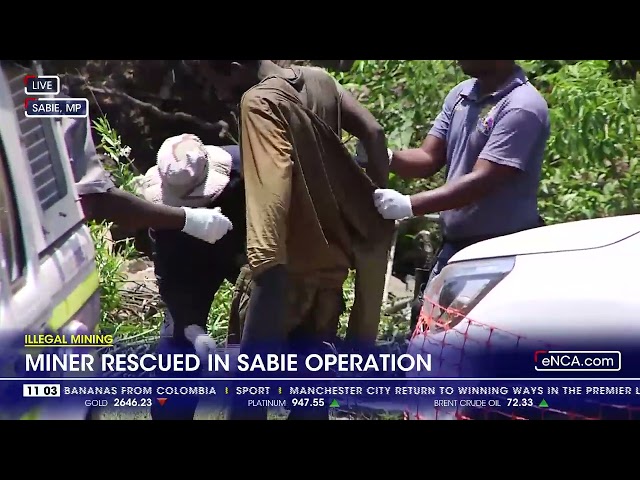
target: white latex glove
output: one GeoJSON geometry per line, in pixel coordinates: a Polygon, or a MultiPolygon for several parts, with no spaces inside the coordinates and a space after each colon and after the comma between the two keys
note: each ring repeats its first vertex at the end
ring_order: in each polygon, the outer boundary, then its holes
{"type": "Polygon", "coordinates": [[[374,204],[381,215],[386,219],[397,220],[410,217],[413,217],[413,214],[410,196],[402,194],[392,189],[376,189],[373,195],[374,204]]]}
{"type": "Polygon", "coordinates": [[[232,223],[226,216],[221,213],[221,209],[217,207],[213,209],[182,207],[185,212],[185,225],[182,231],[192,236],[212,244],[221,239],[226,233],[232,229],[232,223]]]}
{"type": "Polygon", "coordinates": [[[207,363],[208,355],[214,353],[217,347],[215,341],[208,335],[204,329],[199,326],[194,324],[185,328],[184,332],[185,336],[193,345],[198,356],[200,357],[201,361],[207,363]]]}

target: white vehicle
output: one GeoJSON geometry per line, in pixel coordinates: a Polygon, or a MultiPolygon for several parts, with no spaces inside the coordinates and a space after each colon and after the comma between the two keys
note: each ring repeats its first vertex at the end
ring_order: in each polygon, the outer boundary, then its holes
{"type": "MultiPolygon", "coordinates": [[[[471,372],[471,365],[464,361],[464,354],[472,349],[485,349],[500,345],[509,345],[536,350],[536,346],[570,343],[574,345],[596,339],[601,342],[640,337],[640,283],[637,276],[640,271],[640,214],[581,221],[542,227],[478,243],[459,252],[434,280],[427,286],[421,319],[409,346],[409,353],[432,353],[433,371],[424,375],[436,377],[456,377],[471,372]]],[[[412,418],[437,419],[461,418],[460,412],[453,409],[436,411],[425,401],[409,414],[412,418]]]]}
{"type": "MultiPolygon", "coordinates": [[[[53,118],[27,118],[24,111],[25,89],[24,77],[26,73],[37,74],[36,70],[29,71],[9,61],[2,61],[0,76],[0,334],[6,343],[13,335],[18,342],[25,333],[93,333],[99,319],[99,283],[94,258],[94,248],[88,227],[84,224],[82,211],[78,202],[70,165],[59,127],[53,118]]],[[[15,417],[33,419],[56,418],[57,414],[44,408],[32,409],[16,413],[0,412],[0,418],[15,417]]],[[[12,382],[0,380],[0,396],[10,388],[12,382]]],[[[84,418],[89,409],[80,408],[73,411],[75,417],[84,418]]],[[[1,377],[16,376],[3,370],[1,377]]],[[[5,358],[2,367],[9,365],[5,358]]],[[[63,418],[70,418],[68,411],[63,418]]]]}

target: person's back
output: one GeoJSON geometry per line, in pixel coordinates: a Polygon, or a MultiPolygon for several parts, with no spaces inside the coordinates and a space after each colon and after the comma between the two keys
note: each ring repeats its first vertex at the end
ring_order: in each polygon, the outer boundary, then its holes
{"type": "MultiPolygon", "coordinates": [[[[330,136],[337,137],[337,107],[332,110],[331,105],[336,102],[328,89],[315,79],[307,85],[300,69],[290,69],[287,77],[274,76],[265,79],[245,94],[243,98],[243,109],[250,111],[277,110],[283,114],[282,124],[287,136],[292,139],[292,164],[283,164],[268,170],[251,161],[263,152],[253,150],[261,145],[254,144],[250,155],[245,146],[250,140],[251,132],[257,130],[267,131],[268,127],[259,115],[253,116],[251,123],[243,122],[244,131],[249,132],[243,139],[243,170],[248,190],[247,219],[249,226],[247,233],[248,259],[254,270],[262,268],[272,261],[280,261],[286,252],[288,270],[297,281],[314,279],[316,283],[341,287],[347,275],[350,264],[346,237],[341,224],[337,222],[328,227],[333,230],[329,239],[324,236],[329,232],[321,224],[320,217],[326,209],[324,205],[315,205],[310,196],[320,186],[321,177],[304,175],[301,162],[310,159],[320,169],[324,169],[326,156],[323,150],[325,146],[331,147],[330,136]],[[286,225],[278,226],[266,220],[273,214],[272,210],[286,204],[289,209],[286,225]],[[319,134],[313,124],[319,120],[332,127],[319,134]],[[300,114],[298,107],[308,108],[312,115],[300,114]],[[257,184],[265,180],[272,186],[267,190],[257,184]],[[282,187],[276,187],[282,181],[282,187]]],[[[327,191],[326,202],[332,203],[332,195],[327,191]]]]}
{"type": "Polygon", "coordinates": [[[339,136],[341,135],[340,108],[341,96],[341,92],[340,88],[334,79],[325,71],[317,67],[295,67],[291,69],[299,75],[299,80],[291,83],[300,89],[299,94],[300,101],[324,122],[339,136]]]}
{"type": "Polygon", "coordinates": [[[343,91],[327,73],[313,69],[291,69],[289,74],[268,76],[243,96],[241,108],[243,167],[247,191],[247,256],[255,274],[274,264],[285,264],[294,282],[333,289],[337,303],[342,304],[342,286],[351,267],[357,269],[356,302],[349,323],[350,335],[362,342],[372,342],[376,337],[386,266],[386,257],[394,224],[381,219],[370,200],[375,186],[346,150],[340,138],[340,102],[343,91]],[[285,135],[291,145],[290,161],[276,162],[267,170],[265,163],[257,163],[259,158],[277,158],[274,151],[262,151],[266,143],[277,145],[273,139],[285,135]],[[276,223],[269,221],[282,207],[289,210],[286,221],[276,223]],[[258,132],[269,140],[257,141],[258,132]]]}

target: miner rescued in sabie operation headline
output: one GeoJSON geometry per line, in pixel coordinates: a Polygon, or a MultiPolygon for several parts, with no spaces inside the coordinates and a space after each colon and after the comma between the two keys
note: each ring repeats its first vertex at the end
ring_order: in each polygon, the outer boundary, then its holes
{"type": "MultiPolygon", "coordinates": [[[[303,361],[299,362],[296,354],[237,355],[237,365],[232,364],[230,355],[209,354],[207,360],[201,366],[201,359],[195,354],[106,354],[99,356],[101,371],[129,372],[146,371],[196,371],[203,367],[210,371],[223,371],[228,372],[236,369],[242,372],[296,372],[299,368],[299,363],[304,364],[305,370],[313,372],[335,370],[345,372],[359,372],[431,371],[431,355],[427,354],[412,355],[408,354],[371,354],[367,355],[353,354],[312,354],[304,357],[303,361]]],[[[49,372],[56,371],[75,372],[94,371],[95,357],[90,354],[64,353],[60,355],[39,352],[37,355],[26,354],[26,371],[40,371],[49,372]]]]}

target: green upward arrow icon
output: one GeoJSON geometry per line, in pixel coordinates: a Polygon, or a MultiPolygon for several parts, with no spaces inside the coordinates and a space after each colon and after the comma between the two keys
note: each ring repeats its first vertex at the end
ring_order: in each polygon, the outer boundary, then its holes
{"type": "Polygon", "coordinates": [[[542,408],[548,408],[549,406],[547,402],[544,399],[540,402],[539,407],[542,408]]]}
{"type": "Polygon", "coordinates": [[[338,408],[340,406],[337,400],[335,399],[331,402],[330,407],[333,408],[338,408]]]}

